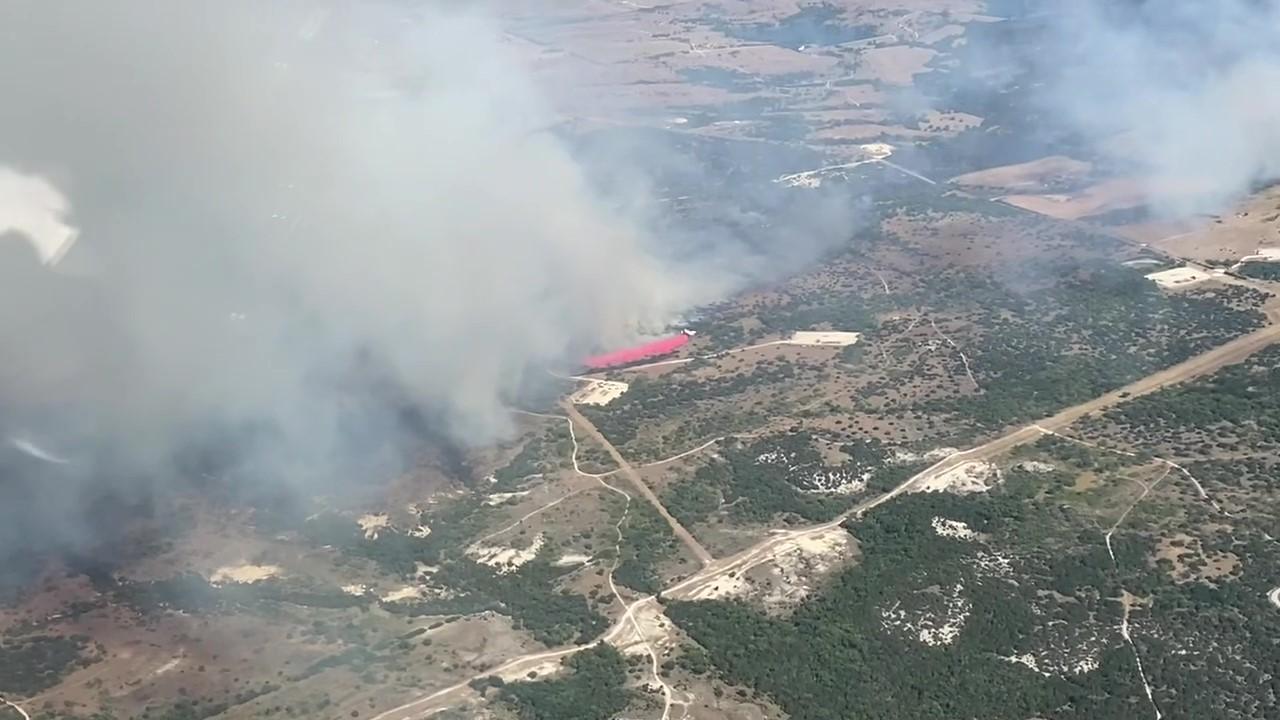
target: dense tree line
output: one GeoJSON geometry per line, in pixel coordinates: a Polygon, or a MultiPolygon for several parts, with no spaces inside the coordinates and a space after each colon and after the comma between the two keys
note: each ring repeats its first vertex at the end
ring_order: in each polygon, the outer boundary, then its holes
{"type": "Polygon", "coordinates": [[[906,496],[849,527],[862,543],[862,563],[841,573],[820,596],[809,600],[788,617],[769,617],[743,604],[731,602],[670,602],[666,613],[704,648],[725,679],[771,696],[792,718],[870,717],[916,719],[970,717],[1024,719],[1118,720],[1137,716],[1148,707],[1128,650],[1114,636],[1120,582],[1147,591],[1152,583],[1135,582],[1137,575],[1153,576],[1145,560],[1146,546],[1128,541],[1118,551],[1121,570],[1114,569],[1095,528],[1062,510],[1043,508],[1021,497],[999,494],[994,497],[906,496]],[[886,608],[911,607],[950,587],[961,587],[971,608],[962,632],[952,645],[932,647],[888,630],[884,624],[886,608]],[[1046,677],[1001,658],[1053,646],[1054,633],[1098,641],[1097,669],[1083,675],[1046,677]],[[999,540],[1002,552],[1017,559],[1013,576],[1008,579],[976,572],[972,559],[978,545],[937,536],[929,524],[936,515],[963,522],[975,532],[999,540]]]}
{"type": "MultiPolygon", "coordinates": [[[[951,412],[991,429],[1052,414],[1055,410],[1087,400],[1162,368],[1170,366],[1262,325],[1260,312],[1233,307],[1227,300],[1246,290],[1226,288],[1209,295],[1188,294],[1165,295],[1140,274],[1127,268],[1076,262],[1055,268],[1064,278],[1045,291],[1023,297],[992,290],[987,295],[978,337],[965,340],[965,348],[983,391],[979,394],[930,403],[928,410],[951,412]]],[[[945,282],[938,288],[945,298],[948,286],[945,282]]]]}
{"type": "MultiPolygon", "coordinates": [[[[749,372],[702,379],[676,374],[659,379],[636,378],[625,395],[606,406],[581,408],[583,412],[616,446],[633,442],[646,424],[690,414],[701,403],[738,396],[754,388],[791,381],[797,377],[797,366],[784,360],[761,362],[749,372]]],[[[753,419],[751,413],[740,407],[736,425],[746,425],[753,419]]],[[[722,425],[702,429],[702,435],[733,429],[722,425]]],[[[685,440],[695,440],[699,435],[693,434],[685,440]]]]}
{"type": "Polygon", "coordinates": [[[626,661],[616,649],[604,642],[568,657],[564,662],[570,672],[566,677],[508,683],[493,683],[499,686],[499,698],[513,707],[521,720],[610,720],[626,709],[631,696],[624,686],[627,670],[626,661]]]}
{"type": "Polygon", "coordinates": [[[879,492],[892,488],[919,469],[917,464],[901,464],[890,460],[887,448],[881,442],[865,438],[842,444],[839,449],[848,459],[838,465],[828,466],[815,447],[816,438],[808,432],[794,432],[762,438],[749,443],[729,441],[722,447],[720,459],[699,467],[691,478],[678,482],[665,494],[664,502],[675,517],[688,525],[704,522],[724,506],[731,519],[742,522],[762,523],[782,515],[813,522],[830,520],[853,505],[862,492],[831,492],[827,486],[841,482],[858,483],[866,479],[866,491],[879,492]]]}
{"type": "Polygon", "coordinates": [[[616,583],[643,593],[652,594],[661,590],[661,580],[658,574],[658,565],[678,552],[679,544],[669,526],[648,503],[632,500],[627,518],[622,527],[623,537],[619,549],[619,562],[613,574],[616,583]]]}
{"type": "Polygon", "coordinates": [[[1241,275],[1251,278],[1272,282],[1280,282],[1280,263],[1270,262],[1249,262],[1242,265],[1237,271],[1241,275]]]}
{"type": "Polygon", "coordinates": [[[57,684],[68,673],[93,663],[95,659],[88,651],[88,638],[83,636],[36,635],[0,638],[0,694],[33,695],[57,684]]]}

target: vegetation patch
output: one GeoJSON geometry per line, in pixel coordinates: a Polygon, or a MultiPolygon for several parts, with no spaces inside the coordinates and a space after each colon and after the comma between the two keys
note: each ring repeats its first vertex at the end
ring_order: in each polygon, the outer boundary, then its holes
{"type": "Polygon", "coordinates": [[[566,677],[535,681],[507,683],[500,686],[499,697],[514,709],[521,720],[609,720],[627,708],[631,695],[624,687],[627,675],[627,662],[616,649],[604,643],[595,646],[572,655],[562,663],[570,671],[566,677]]]}
{"type": "Polygon", "coordinates": [[[89,647],[89,638],[82,636],[33,635],[0,638],[0,692],[22,696],[34,695],[57,684],[64,677],[75,670],[92,664],[98,659],[89,647]]]}

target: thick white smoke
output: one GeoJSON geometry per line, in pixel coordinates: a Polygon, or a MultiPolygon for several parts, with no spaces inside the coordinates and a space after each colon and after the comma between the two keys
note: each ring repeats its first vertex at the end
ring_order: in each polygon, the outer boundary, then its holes
{"type": "Polygon", "coordinates": [[[1049,21],[1057,34],[1062,76],[1049,86],[1052,106],[1089,137],[1097,139],[1106,156],[1147,178],[1146,186],[1155,210],[1176,214],[1217,211],[1258,183],[1280,179],[1280,44],[1280,4],[1256,0],[1174,0],[1170,2],[1113,2],[1089,1],[1054,4],[1054,15],[1049,21]]]}
{"type": "Polygon", "coordinates": [[[33,172],[0,174],[0,221],[35,242],[40,262],[52,263],[76,232],[65,223],[67,196],[83,234],[68,263],[83,250],[97,270],[90,280],[45,276],[10,259],[5,272],[22,276],[6,284],[0,393],[9,423],[44,423],[74,441],[94,442],[158,468],[192,432],[247,423],[271,429],[277,445],[267,451],[273,462],[333,461],[362,400],[352,378],[373,376],[400,400],[433,409],[454,438],[487,439],[505,428],[504,400],[527,370],[662,324],[717,289],[707,277],[694,284],[656,257],[640,215],[617,210],[645,203],[601,197],[562,143],[541,129],[556,119],[494,24],[476,13],[367,4],[292,2],[171,3],[157,0],[80,4],[15,1],[0,10],[6,41],[0,44],[0,160],[33,172]]]}
{"type": "Polygon", "coordinates": [[[0,166],[0,235],[13,234],[29,243],[42,264],[55,266],[75,242],[79,231],[65,222],[70,206],[64,195],[46,179],[21,173],[11,168],[0,166]]]}

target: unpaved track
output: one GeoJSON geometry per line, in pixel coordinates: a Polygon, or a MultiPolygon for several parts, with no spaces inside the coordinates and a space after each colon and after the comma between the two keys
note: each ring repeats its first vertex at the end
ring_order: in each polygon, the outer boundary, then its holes
{"type": "Polygon", "coordinates": [[[1242,336],[1171,367],[1157,372],[1116,390],[1082,404],[1069,408],[1039,422],[1040,426],[1053,430],[1066,426],[1086,415],[1121,403],[1131,398],[1151,393],[1168,385],[1178,384],[1215,371],[1225,366],[1240,362],[1270,345],[1280,341],[1280,325],[1271,325],[1242,336]]]}
{"type": "Polygon", "coordinates": [[[17,712],[26,720],[31,720],[31,716],[20,706],[15,703],[10,701],[4,697],[0,697],[0,704],[6,705],[17,712]]]}
{"type": "Polygon", "coordinates": [[[999,456],[1020,445],[1037,440],[1044,435],[1065,427],[1091,413],[1103,410],[1142,395],[1213,372],[1227,365],[1236,363],[1280,340],[1280,326],[1268,326],[1084,403],[1064,410],[1052,416],[1013,431],[979,446],[953,454],[917,474],[889,492],[861,503],[830,522],[802,530],[779,531],[749,549],[720,560],[664,591],[664,595],[676,598],[690,598],[700,589],[715,582],[728,573],[745,571],[769,560],[776,549],[793,539],[827,531],[853,516],[859,515],[905,493],[910,492],[965,463],[999,456]]]}
{"type": "MultiPolygon", "coordinates": [[[[853,516],[859,515],[914,489],[965,462],[993,457],[1064,427],[1086,415],[1120,404],[1133,397],[1151,393],[1166,386],[1190,380],[1238,362],[1280,340],[1280,325],[1272,325],[1243,336],[1109,393],[1008,433],[984,444],[949,456],[907,480],[889,492],[861,503],[829,523],[805,529],[777,531],[756,545],[732,556],[714,560],[706,553],[707,567],[662,591],[665,597],[686,598],[730,573],[745,571],[771,559],[778,548],[791,540],[827,531],[853,516]]],[[[370,720],[416,720],[427,717],[454,706],[470,692],[467,680],[375,716],[370,720]]],[[[592,424],[571,406],[565,408],[571,418],[603,444],[623,472],[665,517],[671,517],[634,470],[592,424]]],[[[515,658],[477,676],[529,670],[548,660],[569,656],[589,646],[575,646],[515,658]]],[[[637,608],[657,600],[653,596],[633,602],[601,639],[608,643],[630,627],[630,620],[637,608]]],[[[1280,587],[1268,596],[1280,608],[1280,587]]],[[[682,527],[672,519],[673,529],[682,527]]]]}
{"type": "Polygon", "coordinates": [[[714,561],[713,557],[686,528],[670,514],[653,491],[643,480],[634,468],[589,420],[582,415],[571,403],[566,402],[561,404],[572,423],[585,432],[604,448],[618,467],[616,472],[626,478],[666,521],[676,536],[705,567],[714,561]]]}
{"type": "Polygon", "coordinates": [[[720,436],[705,442],[700,445],[672,456],[666,458],[641,465],[642,468],[651,468],[660,466],[677,461],[700,452],[724,440],[727,436],[720,436]]]}

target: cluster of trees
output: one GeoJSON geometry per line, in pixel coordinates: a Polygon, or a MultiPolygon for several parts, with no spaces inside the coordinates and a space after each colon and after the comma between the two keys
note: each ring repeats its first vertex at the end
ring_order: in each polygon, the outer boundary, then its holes
{"type": "Polygon", "coordinates": [[[89,638],[82,636],[37,635],[33,636],[0,638],[0,694],[33,695],[57,684],[67,674],[82,667],[86,667],[95,661],[94,656],[88,652],[89,638]]]}
{"type": "Polygon", "coordinates": [[[794,432],[760,439],[750,443],[729,443],[720,452],[722,459],[700,467],[691,479],[676,483],[664,496],[664,503],[676,518],[687,525],[704,522],[725,504],[732,519],[747,522],[767,522],[781,514],[812,522],[828,521],[851,506],[858,495],[816,492],[815,477],[832,477],[856,480],[869,476],[868,489],[877,492],[895,486],[917,469],[915,465],[890,463],[886,447],[874,439],[862,439],[843,444],[840,449],[849,459],[837,467],[829,467],[815,448],[815,439],[809,432],[794,432]],[[777,461],[761,461],[761,457],[777,461]]]}
{"type": "Polygon", "coordinates": [[[1030,445],[1019,448],[1018,452],[1019,456],[1042,453],[1051,459],[1067,463],[1080,470],[1090,470],[1102,473],[1109,472],[1149,461],[1148,457],[1140,453],[1129,455],[1098,449],[1069,439],[1053,435],[1045,435],[1030,445]]]}
{"type": "MultiPolygon", "coordinates": [[[[636,440],[642,427],[649,424],[699,414],[694,411],[700,403],[738,396],[751,389],[792,380],[798,375],[796,366],[784,360],[759,363],[751,372],[702,379],[675,374],[659,379],[637,378],[623,397],[603,407],[584,407],[583,411],[614,444],[623,445],[636,440]]],[[[699,429],[706,435],[735,428],[717,425],[699,429]]],[[[738,423],[751,421],[750,414],[739,407],[738,423]]],[[[684,440],[696,439],[696,434],[684,440]]]]}
{"type": "Polygon", "coordinates": [[[610,720],[626,709],[631,699],[630,693],[624,687],[627,675],[626,661],[616,649],[604,642],[568,657],[563,663],[569,670],[568,676],[552,679],[504,683],[495,677],[484,684],[498,688],[500,698],[514,709],[521,720],[610,720]]]}
{"type": "Polygon", "coordinates": [[[1264,318],[1256,310],[1235,308],[1231,303],[1238,288],[1221,289],[1212,295],[1183,294],[1165,295],[1134,270],[1098,263],[1069,264],[1056,268],[1063,278],[1046,291],[1023,297],[1009,297],[1007,293],[989,292],[979,321],[982,333],[966,342],[966,351],[983,390],[980,394],[933,402],[930,409],[952,412],[989,429],[1048,415],[1059,408],[1085,401],[1163,367],[1169,366],[1258,327],[1264,318]]]}
{"type": "MultiPolygon", "coordinates": [[[[527,630],[537,639],[550,645],[591,641],[607,628],[607,620],[592,607],[586,596],[555,590],[559,578],[572,569],[555,567],[543,555],[505,575],[469,559],[463,551],[482,526],[483,502],[475,495],[457,500],[423,518],[433,531],[424,538],[387,530],[370,539],[349,518],[331,514],[315,517],[298,528],[307,541],[375,562],[388,573],[398,576],[414,576],[418,562],[440,567],[433,581],[451,590],[449,597],[385,605],[388,611],[414,616],[466,614],[491,610],[509,615],[517,626],[527,630]]],[[[144,613],[174,611],[198,614],[257,607],[264,603],[282,603],[321,608],[367,607],[377,601],[371,595],[352,595],[336,588],[310,586],[286,579],[271,579],[250,584],[211,585],[204,577],[189,573],[152,581],[120,580],[107,571],[91,571],[90,576],[99,590],[144,613]]]]}
{"type": "Polygon", "coordinates": [[[196,698],[184,699],[167,706],[147,706],[137,720],[202,720],[220,715],[233,707],[247,703],[259,697],[279,690],[280,686],[273,683],[265,682],[258,686],[241,691],[225,700],[202,699],[196,698]]]}
{"type": "MultiPolygon", "coordinates": [[[[722,451],[723,461],[707,465],[697,472],[694,482],[718,488],[719,494],[728,502],[730,518],[745,522],[765,522],[783,514],[809,521],[826,521],[835,517],[853,502],[850,497],[819,494],[802,491],[793,483],[795,471],[791,465],[758,462],[758,457],[767,452],[789,453],[794,447],[797,453],[816,453],[808,443],[807,436],[791,435],[744,445],[728,445],[722,451]]],[[[815,471],[822,466],[819,457],[817,463],[807,465],[815,471]]]]}
{"type": "Polygon", "coordinates": [[[1272,347],[1265,350],[1244,363],[1228,366],[1209,377],[1133,399],[1108,411],[1103,420],[1089,425],[1092,431],[1120,432],[1130,441],[1141,444],[1162,443],[1174,444],[1188,454],[1199,454],[1199,448],[1182,443],[1180,438],[1197,436],[1204,438],[1208,429],[1215,429],[1215,434],[1246,442],[1251,449],[1273,448],[1280,440],[1280,349],[1272,347]]]}
{"type": "Polygon", "coordinates": [[[929,526],[935,515],[962,521],[978,532],[1004,537],[1011,527],[1043,522],[1029,514],[1023,503],[1014,499],[916,495],[898,501],[853,527],[863,547],[863,562],[839,575],[822,595],[807,602],[788,617],[768,617],[738,602],[669,602],[666,614],[704,648],[724,679],[770,696],[793,718],[867,717],[892,718],[1112,718],[1132,718],[1145,700],[1130,658],[1118,644],[1101,653],[1099,671],[1075,678],[1046,677],[1000,658],[1025,653],[1043,624],[1060,617],[1079,627],[1103,606],[1096,587],[1108,587],[1109,557],[1090,554],[1066,564],[1055,557],[1073,554],[1041,552],[1021,570],[1016,584],[984,576],[972,570],[973,544],[940,537],[929,526]],[[883,610],[957,586],[962,587],[972,608],[960,637],[950,646],[932,647],[885,629],[883,610]],[[1056,575],[1073,601],[1047,608],[1036,592],[1056,575]],[[1048,617],[1032,612],[1031,603],[1048,617]]]}
{"type": "Polygon", "coordinates": [[[571,451],[571,439],[564,423],[557,422],[543,433],[532,438],[523,446],[518,454],[505,466],[496,471],[493,476],[498,484],[492,489],[505,490],[513,488],[521,481],[533,475],[548,473],[554,470],[571,451]]]}
{"type": "Polygon", "coordinates": [[[1260,280],[1275,282],[1280,281],[1280,263],[1270,262],[1249,262],[1241,266],[1238,270],[1239,274],[1248,277],[1260,280]]]}
{"type": "MultiPolygon", "coordinates": [[[[1236,717],[1263,720],[1280,695],[1280,656],[1274,652],[1274,638],[1280,635],[1280,615],[1266,601],[1267,590],[1280,584],[1280,552],[1264,527],[1235,516],[1224,532],[1203,530],[1198,514],[1153,508],[1154,517],[1187,524],[1181,531],[1145,522],[1141,511],[1112,539],[1113,559],[1094,520],[1042,494],[1043,485],[1063,482],[1055,473],[1022,472],[989,494],[960,497],[944,494],[905,495],[848,527],[859,539],[863,559],[787,617],[769,617],[739,602],[668,602],[667,615],[705,650],[689,654],[692,665],[705,670],[708,664],[727,681],[770,696],[793,718],[866,717],[887,718],[1045,718],[1049,720],[1122,720],[1150,711],[1130,650],[1118,638],[1122,591],[1150,601],[1132,612],[1131,630],[1161,709],[1168,718],[1236,717]],[[886,608],[918,608],[930,598],[960,586],[970,609],[963,629],[952,645],[931,647],[886,627],[886,608]],[[1159,533],[1182,532],[1198,536],[1205,552],[1234,555],[1245,565],[1240,572],[1208,582],[1176,582],[1153,560],[1159,533]],[[1069,660],[1086,647],[1099,666],[1085,674],[1057,673],[1047,677],[1002,659],[1029,653],[1069,660]],[[963,522],[985,539],[965,542],[937,536],[930,526],[935,516],[963,522]],[[997,548],[1008,568],[1002,573],[979,571],[986,547],[997,548]]],[[[1067,464],[1100,468],[1128,461],[1049,439],[1032,449],[1067,464]]]]}
{"type": "Polygon", "coordinates": [[[412,616],[470,614],[491,610],[508,615],[516,627],[526,630],[536,639],[548,645],[559,645],[571,642],[583,644],[599,636],[608,626],[608,620],[593,608],[586,596],[556,589],[557,580],[572,569],[554,567],[547,558],[540,556],[511,572],[499,574],[494,569],[465,558],[449,559],[433,577],[433,582],[451,590],[451,597],[385,605],[387,610],[412,616]]]}
{"type": "MultiPolygon", "coordinates": [[[[1179,587],[1152,565],[1153,539],[1139,532],[1117,534],[1113,564],[1096,526],[1067,507],[1034,501],[1033,494],[1001,490],[985,496],[918,495],[903,497],[850,527],[863,547],[862,563],[840,574],[821,595],[803,604],[791,617],[770,618],[736,602],[669,603],[666,613],[703,647],[724,679],[770,695],[793,718],[859,717],[906,718],[946,717],[1115,719],[1132,717],[1148,705],[1129,653],[1115,638],[1121,588],[1154,600],[1152,622],[1160,622],[1160,632],[1143,625],[1148,643],[1161,635],[1182,633],[1196,611],[1213,616],[1212,630],[1229,629],[1231,636],[1216,638],[1198,653],[1202,658],[1242,647],[1257,668],[1273,668],[1278,658],[1264,658],[1276,618],[1253,630],[1238,608],[1261,605],[1261,594],[1249,599],[1241,587],[1179,587]],[[885,630],[882,612],[959,584],[972,607],[961,635],[950,647],[929,647],[885,630]],[[1065,638],[1093,638],[1100,668],[1082,675],[1046,678],[999,658],[1061,646],[1065,638]],[[961,521],[986,538],[1013,562],[1009,578],[976,573],[972,559],[982,544],[937,537],[929,522],[939,516],[961,521]],[[1177,614],[1162,616],[1168,606],[1177,614]]],[[[1188,693],[1214,685],[1225,689],[1227,681],[1174,670],[1181,662],[1155,662],[1168,667],[1168,706],[1186,705],[1188,693]]],[[[1180,717],[1218,717],[1224,706],[1241,706],[1254,690],[1237,688],[1232,700],[1220,694],[1180,717]]],[[[1156,644],[1148,651],[1156,658],[1175,657],[1156,644]]],[[[1261,563],[1273,562],[1275,550],[1261,553],[1261,563]]],[[[1257,708],[1239,717],[1266,717],[1257,708]]]]}
{"type": "Polygon", "coordinates": [[[657,593],[661,588],[661,581],[657,569],[659,564],[677,553],[679,544],[669,526],[647,502],[632,501],[626,521],[622,526],[623,536],[619,549],[619,562],[613,574],[616,583],[646,594],[657,593]]]}

